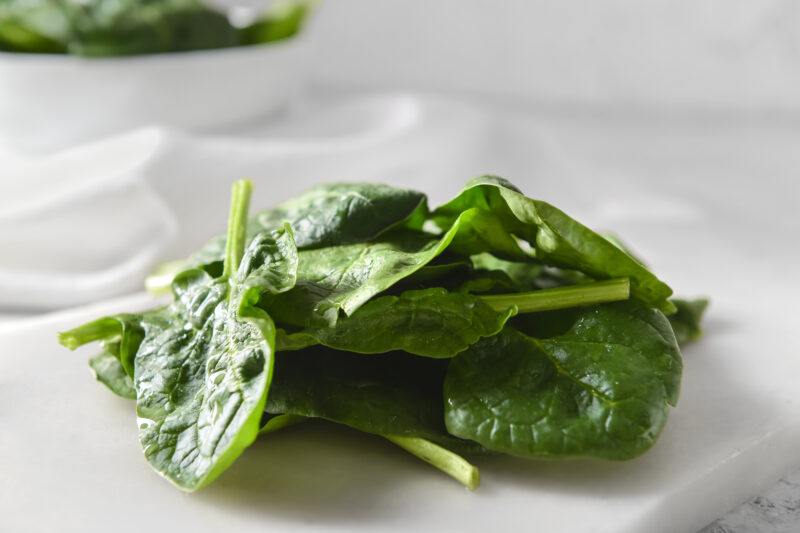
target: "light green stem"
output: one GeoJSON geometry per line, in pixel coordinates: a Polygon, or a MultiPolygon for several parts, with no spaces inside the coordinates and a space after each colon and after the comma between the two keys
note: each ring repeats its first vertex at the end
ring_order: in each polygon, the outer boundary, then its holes
{"type": "Polygon", "coordinates": [[[250,197],[252,190],[252,182],[248,180],[239,180],[232,185],[232,194],[228,225],[223,274],[223,278],[229,278],[236,272],[244,252],[246,240],[247,221],[250,197]]]}
{"type": "Polygon", "coordinates": [[[471,490],[475,490],[481,481],[478,469],[460,456],[444,448],[424,439],[411,437],[384,435],[385,438],[455,479],[471,490]]]}
{"type": "Polygon", "coordinates": [[[75,328],[71,330],[58,333],[59,343],[72,351],[85,344],[115,336],[119,336],[124,332],[121,323],[116,319],[109,317],[103,317],[75,328]]]}
{"type": "Polygon", "coordinates": [[[482,300],[498,311],[503,311],[513,306],[517,307],[519,313],[528,313],[555,310],[630,299],[630,283],[628,278],[619,278],[610,280],[539,290],[530,292],[481,296],[482,300]]]}

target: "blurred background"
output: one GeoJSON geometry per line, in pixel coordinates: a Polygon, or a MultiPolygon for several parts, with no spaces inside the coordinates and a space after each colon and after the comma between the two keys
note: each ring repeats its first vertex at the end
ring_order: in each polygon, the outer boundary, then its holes
{"type": "MultiPolygon", "coordinates": [[[[299,4],[305,10],[294,32],[281,34],[280,24],[266,27],[276,41],[243,47],[204,40],[185,27],[154,49],[149,27],[154,3],[146,0],[109,0],[73,29],[80,42],[59,43],[52,14],[33,13],[23,44],[40,53],[0,52],[0,250],[0,306],[9,313],[24,313],[85,303],[140,289],[143,277],[160,261],[185,255],[223,228],[228,184],[245,175],[256,180],[255,206],[269,206],[321,180],[382,180],[428,191],[435,202],[444,199],[474,174],[495,173],[601,227],[644,220],[696,222],[709,215],[703,207],[711,202],[730,217],[746,212],[755,188],[780,202],[797,195],[797,119],[800,108],[800,9],[788,1],[548,1],[400,1],[358,2],[351,0],[299,4]],[[34,30],[52,33],[33,39],[34,30]]],[[[216,1],[213,7],[230,20],[249,25],[275,2],[216,1]]],[[[743,224],[740,235],[758,249],[761,223],[794,232],[799,223],[781,210],[761,212],[760,225],[743,224]]],[[[0,5],[0,37],[20,35],[18,13],[37,1],[5,0],[0,5]]],[[[285,3],[277,6],[281,25],[292,20],[285,3]]],[[[645,254],[657,261],[659,250],[644,249],[645,254]]]]}
{"type": "Polygon", "coordinates": [[[799,264],[797,251],[800,147],[800,3],[786,0],[591,0],[436,0],[406,0],[301,2],[154,0],[0,0],[0,323],[140,292],[145,277],[161,262],[182,257],[224,229],[230,183],[245,176],[255,180],[254,208],[267,208],[322,180],[379,180],[428,192],[434,204],[456,193],[467,179],[483,173],[502,174],[531,196],[548,200],[595,228],[615,230],[651,261],[655,271],[686,295],[705,293],[715,286],[714,306],[736,308],[745,293],[751,313],[769,316],[776,300],[792,301],[798,290],[791,274],[799,264]]]}

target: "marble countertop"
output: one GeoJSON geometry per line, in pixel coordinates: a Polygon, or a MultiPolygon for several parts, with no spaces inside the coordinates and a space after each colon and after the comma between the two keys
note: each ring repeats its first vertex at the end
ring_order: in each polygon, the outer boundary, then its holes
{"type": "Polygon", "coordinates": [[[778,483],[762,494],[747,501],[703,529],[698,533],[792,533],[800,531],[800,469],[781,479],[778,483]]]}

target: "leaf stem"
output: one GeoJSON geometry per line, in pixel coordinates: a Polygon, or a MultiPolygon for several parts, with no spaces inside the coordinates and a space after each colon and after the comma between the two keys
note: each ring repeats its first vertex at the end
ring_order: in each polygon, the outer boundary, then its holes
{"type": "Polygon", "coordinates": [[[609,280],[540,290],[530,292],[481,296],[482,300],[496,310],[501,311],[513,306],[517,307],[519,313],[526,313],[546,311],[624,300],[630,299],[630,283],[628,278],[617,278],[609,280]]]}
{"type": "Polygon", "coordinates": [[[123,331],[122,324],[114,318],[110,317],[104,317],[90,322],[68,331],[58,333],[58,337],[60,344],[69,349],[74,350],[83,345],[94,341],[103,340],[116,336],[122,335],[123,331]]]}
{"type": "Polygon", "coordinates": [[[455,479],[471,490],[475,490],[481,481],[478,469],[460,456],[427,440],[419,438],[389,435],[384,435],[385,438],[407,451],[455,479]]]}
{"type": "Polygon", "coordinates": [[[252,182],[248,180],[238,180],[232,185],[231,202],[228,223],[227,236],[224,261],[223,277],[228,278],[234,274],[238,268],[243,255],[246,241],[247,222],[249,203],[252,190],[252,182]]]}

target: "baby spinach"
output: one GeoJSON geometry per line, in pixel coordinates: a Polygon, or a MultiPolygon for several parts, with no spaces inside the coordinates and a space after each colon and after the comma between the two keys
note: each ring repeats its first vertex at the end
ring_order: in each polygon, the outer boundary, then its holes
{"type": "MultiPolygon", "coordinates": [[[[294,231],[296,245],[300,250],[366,242],[379,236],[392,228],[405,225],[418,230],[427,211],[425,195],[416,191],[396,188],[379,184],[349,183],[322,184],[274,208],[259,212],[248,222],[248,235],[252,238],[262,231],[268,231],[288,221],[294,231]]],[[[222,263],[225,246],[225,236],[221,235],[208,242],[204,247],[189,258],[189,265],[213,270],[222,263]]]]}
{"type": "Polygon", "coordinates": [[[168,286],[173,302],[151,311],[104,317],[59,335],[69,349],[97,340],[104,350],[89,361],[96,378],[119,396],[135,399],[142,446],[150,465],[181,488],[193,491],[211,482],[256,438],[309,419],[323,419],[385,438],[473,489],[480,481],[477,469],[457,453],[498,452],[524,457],[629,459],[652,447],[678,398],[682,368],[679,344],[697,338],[706,301],[669,300],[671,290],[618,242],[595,233],[547,203],[527,198],[501,178],[486,177],[470,183],[458,197],[430,213],[423,193],[374,184],[325,184],[247,220],[250,186],[245,182],[235,184],[227,232],[187,259],[165,267],[147,281],[150,288],[168,286]]]}
{"type": "Polygon", "coordinates": [[[292,291],[266,299],[264,305],[279,321],[300,327],[317,323],[335,325],[341,313],[350,315],[371,298],[416,272],[444,251],[461,226],[460,220],[441,238],[436,238],[419,231],[405,230],[388,233],[379,240],[369,242],[300,251],[297,285],[292,291]]]}
{"type": "Polygon", "coordinates": [[[441,287],[422,290],[407,291],[398,296],[383,296],[371,300],[350,316],[340,319],[333,328],[326,325],[310,328],[281,340],[285,347],[304,347],[312,342],[322,344],[331,348],[364,354],[375,354],[400,350],[414,354],[440,358],[451,357],[464,350],[480,338],[497,334],[503,327],[508,318],[517,312],[513,303],[498,311],[477,297],[459,293],[450,293],[441,287]]]}
{"type": "Polygon", "coordinates": [[[307,2],[298,2],[267,12],[259,19],[244,28],[233,27],[226,14],[211,7],[200,0],[96,0],[3,0],[0,4],[0,50],[33,53],[67,53],[89,57],[119,56],[220,48],[263,43],[291,38],[300,31],[310,9],[307,2]]]}
{"type": "Polygon", "coordinates": [[[679,344],[683,345],[702,337],[701,321],[709,303],[708,299],[702,298],[692,300],[680,299],[671,299],[677,310],[674,314],[669,316],[671,325],[679,344]]]}
{"type": "Polygon", "coordinates": [[[279,3],[261,18],[239,30],[240,44],[247,45],[264,43],[288,39],[299,33],[311,11],[311,2],[301,1],[291,3],[279,3]]]}
{"type": "Polygon", "coordinates": [[[631,302],[590,307],[562,315],[566,331],[550,338],[533,338],[509,326],[497,336],[481,340],[451,362],[444,385],[445,419],[449,432],[461,438],[474,440],[490,450],[527,457],[600,457],[610,459],[627,459],[639,455],[652,445],[666,422],[668,407],[677,403],[682,366],[680,353],[668,321],[661,312],[631,302]]]}
{"type": "Polygon", "coordinates": [[[89,365],[96,379],[108,387],[112,392],[121,397],[132,400],[136,398],[136,393],[132,379],[124,370],[118,359],[118,355],[114,355],[114,352],[118,353],[118,343],[108,343],[103,351],[89,359],[89,365]]]}
{"type": "MultiPolygon", "coordinates": [[[[450,228],[457,218],[467,209],[476,208],[493,215],[501,226],[504,233],[523,239],[532,247],[531,255],[537,260],[545,264],[578,271],[597,279],[624,277],[630,278],[632,295],[645,303],[669,313],[674,312],[674,306],[667,300],[673,291],[633,257],[602,236],[596,233],[548,203],[526,197],[515,187],[504,179],[493,176],[484,176],[472,180],[456,198],[436,209],[432,214],[433,221],[443,229],[450,228]]],[[[508,249],[490,249],[481,250],[506,255],[508,249]]]]}
{"type": "MultiPolygon", "coordinates": [[[[366,357],[320,347],[315,347],[293,352],[280,352],[276,358],[275,377],[272,383],[266,409],[268,413],[320,418],[347,425],[361,431],[382,435],[389,434],[420,437],[446,445],[458,445],[459,441],[446,432],[443,421],[442,383],[447,366],[446,361],[415,357],[399,352],[366,357]]],[[[464,442],[468,449],[478,449],[473,443],[464,442]]]]}
{"type": "Polygon", "coordinates": [[[224,273],[218,279],[197,268],[180,274],[173,283],[174,302],[166,308],[138,316],[126,315],[102,319],[61,334],[62,343],[72,348],[94,340],[119,340],[119,365],[133,381],[141,443],[147,459],[157,471],[184,490],[195,490],[212,481],[255,439],[272,374],[275,330],[271,317],[254,305],[262,291],[286,291],[294,284],[297,260],[289,225],[268,234],[261,234],[244,250],[244,231],[250,187],[249,182],[238,182],[234,189],[224,273]]]}
{"type": "Polygon", "coordinates": [[[276,377],[273,382],[267,407],[267,413],[281,413],[271,425],[268,421],[263,432],[268,433],[285,424],[308,418],[321,418],[385,438],[454,478],[472,490],[479,484],[478,470],[456,453],[485,453],[485,449],[473,442],[456,438],[447,432],[443,423],[442,382],[446,368],[442,361],[413,357],[398,352],[367,358],[317,347],[297,352],[279,354],[276,363],[276,377]]]}
{"type": "Polygon", "coordinates": [[[434,288],[404,292],[398,296],[386,296],[374,298],[350,316],[339,319],[335,325],[324,324],[293,333],[281,333],[278,337],[278,350],[300,349],[315,344],[355,353],[373,354],[399,350],[418,355],[439,358],[453,357],[481,338],[497,334],[509,319],[519,311],[530,313],[629,299],[629,284],[627,278],[565,287],[558,287],[530,292],[477,296],[457,292],[451,293],[442,288],[434,288]]]}

